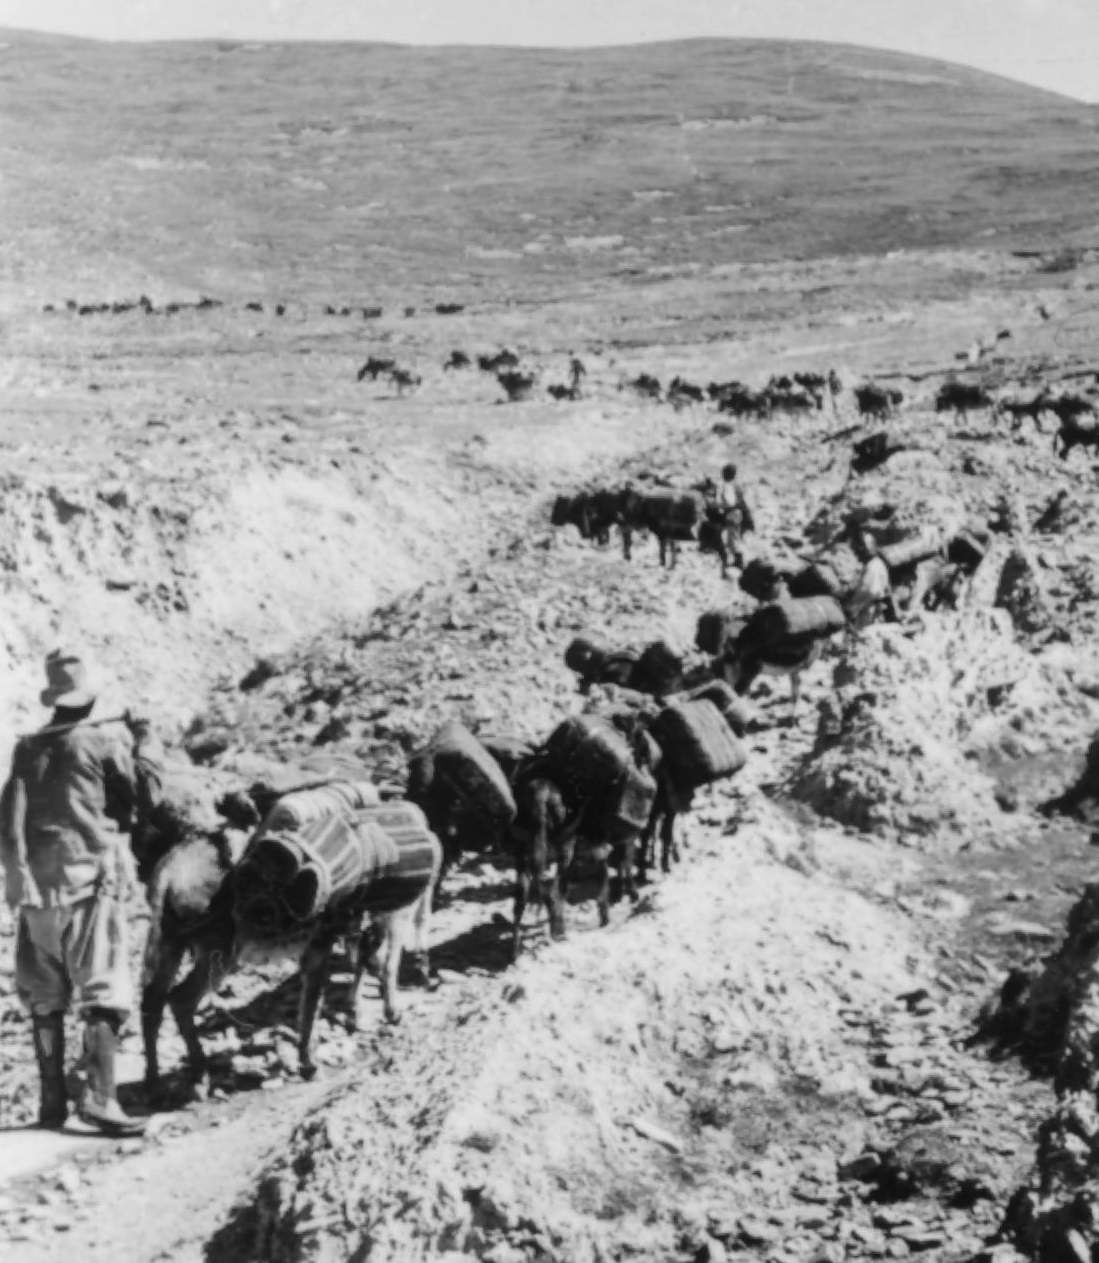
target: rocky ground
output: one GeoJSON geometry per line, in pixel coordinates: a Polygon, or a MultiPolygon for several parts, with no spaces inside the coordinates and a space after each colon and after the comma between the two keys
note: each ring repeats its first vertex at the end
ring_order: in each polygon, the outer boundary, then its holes
{"type": "MultiPolygon", "coordinates": [[[[125,686],[152,701],[171,741],[176,788],[226,783],[323,746],[361,756],[385,782],[400,779],[406,753],[444,717],[537,739],[581,703],[561,655],[577,631],[629,645],[664,636],[689,647],[700,611],[748,599],[693,550],[667,573],[644,540],[632,565],[546,525],[550,497],[586,477],[655,474],[687,482],[734,456],[759,512],[755,551],[791,555],[817,547],[849,508],[888,501],[903,522],[948,531],[969,516],[1005,523],[959,614],[925,615],[836,644],[812,672],[794,719],[784,681],[756,685],[748,767],[688,819],[686,861],[600,930],[586,886],[570,911],[570,940],[550,946],[535,923],[521,964],[509,968],[510,881],[506,855],[469,856],[433,924],[438,990],[406,992],[403,1024],[346,1032],[346,975],[334,978],[320,1032],[321,1078],[300,1083],[292,1050],[293,979],[286,963],[255,964],[235,975],[204,1013],[204,1038],[216,1064],[211,1100],[186,1103],[171,1020],[161,1040],[173,1098],[146,1141],[108,1144],[77,1136],[52,1162],[16,1171],[0,1194],[7,1256],[34,1263],[79,1252],[88,1259],[711,1259],[969,1258],[988,1246],[1013,1190],[1028,1180],[1051,1086],[969,1044],[978,1010],[1011,966],[1048,950],[1090,867],[1085,827],[1041,818],[1035,805],[1070,780],[1096,725],[1099,504],[1088,459],[1055,460],[1048,435],[934,414],[929,399],[956,351],[1001,326],[1015,330],[987,371],[1001,380],[1082,369],[1088,270],[1053,279],[1016,260],[928,256],[865,265],[787,267],[739,276],[734,293],[665,286],[616,347],[579,340],[610,320],[620,297],[554,314],[493,312],[386,331],[405,359],[428,367],[422,389],[406,400],[352,393],[356,348],[310,322],[292,335],[311,347],[284,405],[247,397],[286,356],[286,342],[239,356],[229,406],[179,332],[156,343],[140,328],[118,341],[118,401],[72,429],[72,409],[97,372],[80,350],[86,327],[25,326],[11,368],[20,386],[8,453],[9,659],[23,661],[48,633],[80,632],[125,686]],[[890,430],[913,447],[865,478],[848,478],[850,392],[819,417],[742,423],[716,434],[712,410],[645,405],[618,386],[641,369],[702,379],[836,365],[852,380],[867,372],[897,374],[908,400],[890,430]],[[549,380],[572,345],[590,364],[581,402],[498,406],[484,377],[441,372],[449,346],[516,343],[549,380]],[[767,319],[732,315],[723,341],[671,337],[675,324],[753,291],[776,304],[767,319]],[[830,311],[797,317],[793,308],[811,276],[847,285],[830,311]],[[44,477],[34,447],[54,425],[69,444],[44,477]],[[1060,527],[1041,534],[1032,525],[1059,488],[1068,495],[1060,527]],[[170,364],[199,402],[164,395],[155,384],[170,364]],[[999,582],[1011,555],[1024,558],[1025,600],[999,582]],[[1036,307],[1061,313],[1056,335],[1036,307]]],[[[1,973],[0,1119],[15,1144],[34,1108],[29,1030],[1,973]]],[[[27,723],[35,686],[29,679],[4,699],[8,717],[27,723]]],[[[245,331],[223,316],[222,347],[245,331]]]]}

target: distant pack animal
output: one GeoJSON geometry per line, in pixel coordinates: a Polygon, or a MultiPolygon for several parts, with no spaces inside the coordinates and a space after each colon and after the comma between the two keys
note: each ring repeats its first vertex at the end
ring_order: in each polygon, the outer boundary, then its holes
{"type": "Polygon", "coordinates": [[[639,493],[631,490],[626,493],[623,504],[622,525],[624,555],[628,560],[632,555],[632,533],[638,530],[646,530],[657,536],[660,565],[674,567],[678,559],[679,543],[696,539],[696,532],[703,515],[702,497],[692,493],[676,494],[639,493]]]}
{"type": "Polygon", "coordinates": [[[662,387],[659,379],[650,374],[643,373],[625,382],[623,386],[634,391],[643,397],[656,401],[660,401],[662,397],[662,387]]]}
{"type": "Polygon", "coordinates": [[[817,372],[794,372],[793,377],[794,383],[809,393],[813,397],[817,410],[822,410],[826,393],[833,395],[838,392],[832,388],[829,375],[817,372]]]}
{"type": "Polygon", "coordinates": [[[519,364],[519,356],[506,348],[492,355],[477,355],[477,361],[480,371],[497,374],[504,370],[517,368],[519,364]]]}
{"type": "Polygon", "coordinates": [[[574,400],[578,399],[580,396],[578,388],[562,384],[554,383],[547,386],[547,393],[557,401],[574,400]]]}
{"type": "Polygon", "coordinates": [[[875,383],[865,383],[855,388],[854,392],[858,411],[863,416],[881,420],[887,419],[903,401],[903,394],[899,389],[881,386],[875,383]]]}
{"type": "Polygon", "coordinates": [[[396,361],[390,358],[385,358],[370,356],[357,373],[357,381],[360,382],[369,377],[372,381],[377,379],[380,375],[390,373],[397,369],[396,361]]]}
{"type": "Polygon", "coordinates": [[[1019,430],[1024,419],[1028,417],[1037,425],[1042,412],[1047,408],[1048,399],[1043,393],[1029,399],[1009,398],[998,400],[995,409],[995,416],[1006,416],[1010,418],[1012,430],[1019,430]]]}
{"type": "Polygon", "coordinates": [[[1045,402],[1045,408],[1054,413],[1062,424],[1074,422],[1085,416],[1093,416],[1095,412],[1095,401],[1080,395],[1065,394],[1056,396],[1047,396],[1045,402]]]}
{"type": "Polygon", "coordinates": [[[705,394],[702,388],[676,375],[672,380],[668,387],[666,394],[667,401],[678,407],[686,404],[701,403],[705,402],[705,394]]]}
{"type": "Polygon", "coordinates": [[[826,640],[848,624],[840,604],[830,597],[815,597],[789,600],[759,607],[751,614],[734,642],[727,646],[716,666],[716,673],[743,696],[761,672],[788,674],[791,678],[792,710],[796,712],[800,695],[801,674],[817,659],[826,640]]]}
{"type": "Polygon", "coordinates": [[[398,395],[403,395],[406,391],[414,389],[421,384],[422,378],[408,370],[398,367],[390,370],[388,375],[390,380],[396,388],[398,395]]]}
{"type": "Polygon", "coordinates": [[[818,406],[816,399],[807,391],[793,386],[787,387],[769,386],[764,392],[768,407],[770,412],[807,412],[815,410],[818,406]]]}
{"type": "Polygon", "coordinates": [[[996,402],[981,385],[956,381],[947,381],[942,384],[935,397],[935,412],[953,411],[956,417],[964,419],[969,411],[992,408],[996,402]]]}
{"type": "Polygon", "coordinates": [[[464,304],[453,302],[441,302],[435,304],[434,311],[438,314],[443,315],[458,314],[464,310],[464,304]]]}
{"type": "Polygon", "coordinates": [[[362,318],[371,320],[380,318],[383,314],[383,308],[380,306],[364,306],[361,310],[362,318]]]}
{"type": "Polygon", "coordinates": [[[762,418],[767,416],[770,410],[770,403],[765,392],[758,392],[738,382],[715,384],[717,392],[714,396],[719,411],[740,417],[753,417],[762,418]]]}
{"type": "MultiPolygon", "coordinates": [[[[145,955],[141,1008],[147,1084],[154,1091],[159,1081],[158,1037],[165,1004],[170,1006],[187,1049],[190,1079],[200,1092],[207,1081],[208,1067],[195,1024],[195,1011],[204,993],[219,986],[248,945],[236,922],[236,860],[222,830],[211,833],[194,827],[182,814],[164,806],[143,827],[143,845],[151,919],[145,955]],[[192,969],[178,985],[174,980],[186,955],[192,957],[192,969]]],[[[417,961],[425,981],[431,898],[441,862],[441,846],[428,834],[432,855],[421,879],[405,885],[399,906],[365,914],[370,894],[369,883],[338,905],[326,909],[309,926],[292,950],[300,954],[302,984],[299,1011],[299,1060],[303,1077],[316,1073],[312,1057],[312,1030],[333,947],[341,939],[347,941],[355,970],[354,991],[356,998],[366,959],[380,928],[383,1001],[387,1020],[399,1021],[396,999],[398,970],[406,942],[414,942],[417,961]]],[[[249,814],[247,796],[233,795],[235,801],[222,808],[236,823],[250,826],[259,818],[254,806],[249,814]]],[[[357,999],[352,1022],[358,1023],[357,999]]]]}
{"type": "Polygon", "coordinates": [[[496,373],[496,380],[505,391],[510,402],[518,402],[528,398],[533,387],[535,379],[533,374],[525,374],[511,370],[496,373]]]}
{"type": "Polygon", "coordinates": [[[609,650],[585,636],[578,636],[571,641],[565,652],[565,662],[579,677],[578,691],[586,695],[595,684],[611,684],[659,698],[682,688],[684,679],[684,658],[662,640],[652,642],[639,652],[632,650],[609,650]]]}
{"type": "Polygon", "coordinates": [[[616,525],[621,526],[628,492],[618,489],[599,488],[589,491],[584,491],[572,496],[560,496],[555,500],[551,513],[551,524],[556,527],[574,524],[584,540],[592,540],[602,546],[610,542],[610,529],[616,525]]]}
{"type": "Polygon", "coordinates": [[[898,452],[907,450],[907,445],[890,437],[887,433],[881,432],[869,436],[856,442],[853,446],[850,467],[852,473],[865,474],[882,465],[898,452]]]}

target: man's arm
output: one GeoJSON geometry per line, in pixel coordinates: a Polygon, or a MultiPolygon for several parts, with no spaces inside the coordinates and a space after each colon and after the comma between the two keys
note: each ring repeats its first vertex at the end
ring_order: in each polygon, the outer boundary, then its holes
{"type": "Polygon", "coordinates": [[[4,868],[6,901],[12,910],[22,905],[41,906],[42,901],[28,863],[25,826],[26,810],[26,791],[24,782],[18,771],[18,746],[9,777],[0,793],[0,862],[4,868]]]}
{"type": "Polygon", "coordinates": [[[148,721],[131,718],[127,713],[126,723],[132,735],[132,744],[120,740],[115,748],[103,762],[105,810],[123,832],[130,832],[160,799],[163,779],[162,757],[159,744],[152,735],[148,721]]]}
{"type": "Polygon", "coordinates": [[[154,806],[161,801],[163,791],[164,769],[164,752],[147,719],[133,715],[128,710],[124,719],[134,738],[133,754],[136,794],[136,812],[139,820],[145,818],[154,806]]]}

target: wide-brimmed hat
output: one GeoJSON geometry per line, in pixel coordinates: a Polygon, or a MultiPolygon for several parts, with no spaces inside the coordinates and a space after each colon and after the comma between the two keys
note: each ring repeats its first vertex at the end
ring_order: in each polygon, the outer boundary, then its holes
{"type": "Polygon", "coordinates": [[[86,666],[79,656],[56,650],[45,657],[45,668],[48,685],[40,694],[40,701],[45,706],[76,708],[91,704],[95,699],[96,693],[89,685],[86,666]]]}

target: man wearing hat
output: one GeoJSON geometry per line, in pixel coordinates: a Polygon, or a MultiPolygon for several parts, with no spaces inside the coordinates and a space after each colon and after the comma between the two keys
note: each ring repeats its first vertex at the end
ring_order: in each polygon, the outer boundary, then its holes
{"type": "Polygon", "coordinates": [[[79,1105],[80,1118],[109,1135],[134,1135],[144,1130],[144,1120],[125,1115],[116,1097],[115,1062],[120,1028],[133,1007],[125,901],[132,871],[128,834],[139,815],[160,797],[161,761],[147,721],[127,714],[120,719],[92,719],[96,699],[81,658],[57,651],[46,657],[47,686],[39,697],[53,712],[48,726],[17,741],[9,777],[0,796],[0,854],[5,872],[7,902],[17,916],[15,986],[31,1014],[41,1084],[39,1125],[60,1128],[67,1116],[64,1014],[73,1005],[83,1019],[87,1086],[79,1105]]]}
{"type": "Polygon", "coordinates": [[[721,481],[717,485],[713,500],[713,515],[722,532],[724,545],[722,553],[722,578],[727,576],[727,559],[731,559],[735,567],[742,568],[745,562],[741,544],[743,535],[754,530],[754,521],[742,488],[737,480],[737,466],[728,462],[721,470],[721,481]]]}

